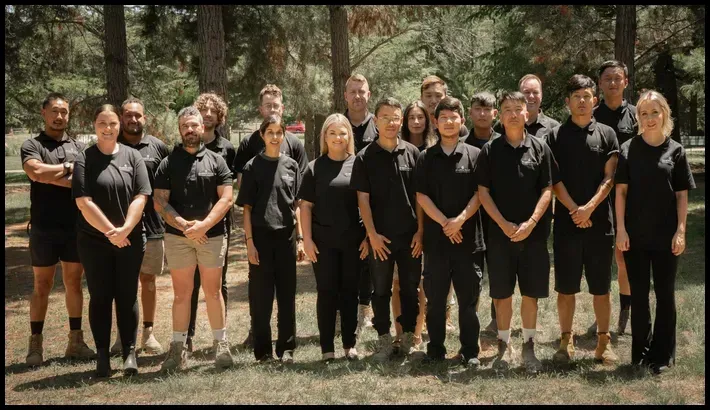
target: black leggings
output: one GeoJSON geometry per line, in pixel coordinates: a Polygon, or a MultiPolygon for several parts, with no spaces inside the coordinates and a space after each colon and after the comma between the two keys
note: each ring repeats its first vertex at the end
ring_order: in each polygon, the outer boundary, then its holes
{"type": "Polygon", "coordinates": [[[675,281],[677,269],[678,257],[672,254],[671,250],[663,251],[654,250],[632,249],[623,253],[626,264],[631,291],[632,363],[637,365],[644,359],[651,365],[665,365],[674,364],[676,349],[676,319],[675,292],[675,281]],[[655,322],[652,329],[649,299],[651,276],[653,277],[654,291],[656,298],[656,311],[655,322]]]}
{"type": "Polygon", "coordinates": [[[317,256],[318,261],[312,264],[315,275],[317,287],[317,319],[322,353],[334,352],[334,345],[336,310],[341,311],[341,332],[343,347],[346,349],[354,347],[356,343],[356,336],[358,304],[359,255],[358,244],[344,249],[329,248],[324,241],[317,241],[317,245],[319,252],[317,256]]]}
{"type": "Polygon", "coordinates": [[[79,256],[84,268],[90,297],[89,306],[89,320],[91,329],[97,349],[109,349],[112,320],[112,306],[115,298],[118,332],[119,330],[124,356],[136,343],[138,323],[138,286],[140,269],[145,251],[147,237],[138,230],[138,234],[131,234],[128,238],[132,245],[122,248],[116,247],[106,239],[93,236],[80,231],[77,234],[77,245],[79,256]]]}
{"type": "Polygon", "coordinates": [[[369,257],[362,260],[358,259],[357,265],[359,270],[358,292],[359,304],[365,306],[370,305],[374,291],[372,282],[370,274],[369,261],[369,257]]]}

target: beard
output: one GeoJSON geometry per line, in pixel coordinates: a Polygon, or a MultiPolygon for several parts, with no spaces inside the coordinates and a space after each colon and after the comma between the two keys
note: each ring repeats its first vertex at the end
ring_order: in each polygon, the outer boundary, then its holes
{"type": "Polygon", "coordinates": [[[133,125],[128,125],[124,127],[124,132],[134,135],[142,134],[144,129],[144,127],[140,124],[135,124],[133,125]]]}
{"type": "Polygon", "coordinates": [[[50,129],[57,131],[62,131],[66,129],[67,125],[67,123],[58,124],[52,123],[50,123],[49,126],[50,129]]]}
{"type": "Polygon", "coordinates": [[[183,146],[187,148],[198,148],[201,142],[201,138],[198,134],[192,133],[184,135],[182,137],[183,146]]]}

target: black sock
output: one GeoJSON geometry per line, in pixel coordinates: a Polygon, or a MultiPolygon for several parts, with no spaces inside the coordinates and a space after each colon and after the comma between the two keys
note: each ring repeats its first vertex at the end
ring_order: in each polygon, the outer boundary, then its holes
{"type": "Polygon", "coordinates": [[[626,295],[619,293],[620,299],[620,309],[622,310],[626,310],[631,308],[631,295],[626,295]]]}
{"type": "Polygon", "coordinates": [[[81,326],[82,318],[80,317],[72,318],[71,316],[69,319],[70,330],[81,330],[81,326]]]}
{"type": "Polygon", "coordinates": [[[35,335],[36,334],[42,334],[44,323],[44,321],[32,321],[30,322],[31,328],[31,334],[35,335]]]}
{"type": "Polygon", "coordinates": [[[143,322],[144,328],[153,327],[153,322],[147,322],[145,321],[143,322]]]}

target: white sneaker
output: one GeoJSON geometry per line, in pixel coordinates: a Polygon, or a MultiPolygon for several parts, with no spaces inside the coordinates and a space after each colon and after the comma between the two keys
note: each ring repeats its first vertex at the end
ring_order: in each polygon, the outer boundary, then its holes
{"type": "Polygon", "coordinates": [[[158,342],[153,333],[153,327],[148,327],[143,329],[142,335],[141,350],[143,353],[154,354],[161,354],[163,350],[161,344],[158,342]]]}

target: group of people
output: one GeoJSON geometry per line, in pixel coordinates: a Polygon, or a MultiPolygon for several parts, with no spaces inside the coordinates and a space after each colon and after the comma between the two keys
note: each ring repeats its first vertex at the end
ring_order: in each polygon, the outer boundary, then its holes
{"type": "Polygon", "coordinates": [[[97,375],[110,375],[110,351],[122,351],[124,374],[135,374],[139,282],[143,309],[142,351],[154,354],[164,351],[152,333],[156,307],[155,280],[166,258],[173,284],[172,339],[161,369],[182,370],[192,349],[199,287],[204,291],[217,368],[234,364],[227,336],[227,257],[233,201],[244,210],[243,224],[249,269],[249,342],[258,361],[293,362],[296,345],[296,262],[308,259],[312,264],[317,286],[316,312],[323,361],[335,360],[335,337],[340,334],[345,359],[358,360],[357,337],[370,320],[378,338],[372,359],[384,363],[396,354],[438,362],[446,357],[445,343],[452,295],[458,300],[459,359],[466,366],[479,366],[479,300],[484,272],[488,271],[492,319],[486,329],[498,334],[494,369],[505,369],[520,363],[532,374],[543,368],[535,353],[538,299],[549,297],[550,256],[546,245],[553,222],[554,277],[561,337],[553,362],[566,364],[575,357],[573,326],[575,297],[585,276],[597,321],[589,329],[597,334],[596,360],[609,365],[619,360],[610,345],[612,259],[616,249],[621,304],[617,332],[623,333],[631,316],[632,364],[660,373],[675,363],[676,317],[674,287],[678,256],[684,251],[688,190],[696,187],[682,146],[670,138],[673,122],[666,98],[654,90],[642,93],[635,107],[622,98],[629,76],[624,63],[612,60],[600,66],[598,83],[605,99],[597,101],[597,83],[586,75],[573,75],[567,83],[565,102],[571,115],[561,124],[541,113],[542,81],[532,73],[521,78],[518,91],[502,93],[498,99],[488,92],[474,93],[468,113],[474,126],[468,131],[462,102],[447,95],[446,83],[434,75],[423,79],[420,99],[404,107],[395,98],[384,98],[368,111],[369,85],[364,75],[351,75],[344,88],[348,111],[327,116],[320,132],[318,158],[309,162],[301,141],[285,130],[283,95],[278,87],[268,84],[259,94],[260,127],[236,148],[219,131],[227,116],[227,106],[219,96],[208,92],[177,114],[182,142],[170,151],[162,141],[145,133],[144,103],[131,97],[119,107],[104,104],[95,112],[96,145],[87,148],[64,133],[69,115],[67,99],[51,93],[42,105],[46,131],[22,144],[23,167],[32,181],[30,247],[35,283],[30,312],[31,332],[27,364],[38,365],[43,362],[42,329],[56,263],[61,260],[70,325],[67,358],[97,358],[97,375]],[[97,354],[83,342],[81,272],[85,271],[89,293],[89,319],[97,354]],[[521,296],[522,344],[520,355],[511,340],[512,298],[517,283],[521,296]],[[273,350],[270,325],[274,296],[277,302],[278,336],[273,350]],[[120,340],[109,348],[114,300],[120,340]],[[656,296],[655,324],[651,327],[649,297],[651,276],[656,296]],[[429,336],[425,354],[420,348],[424,323],[429,336]]]}

